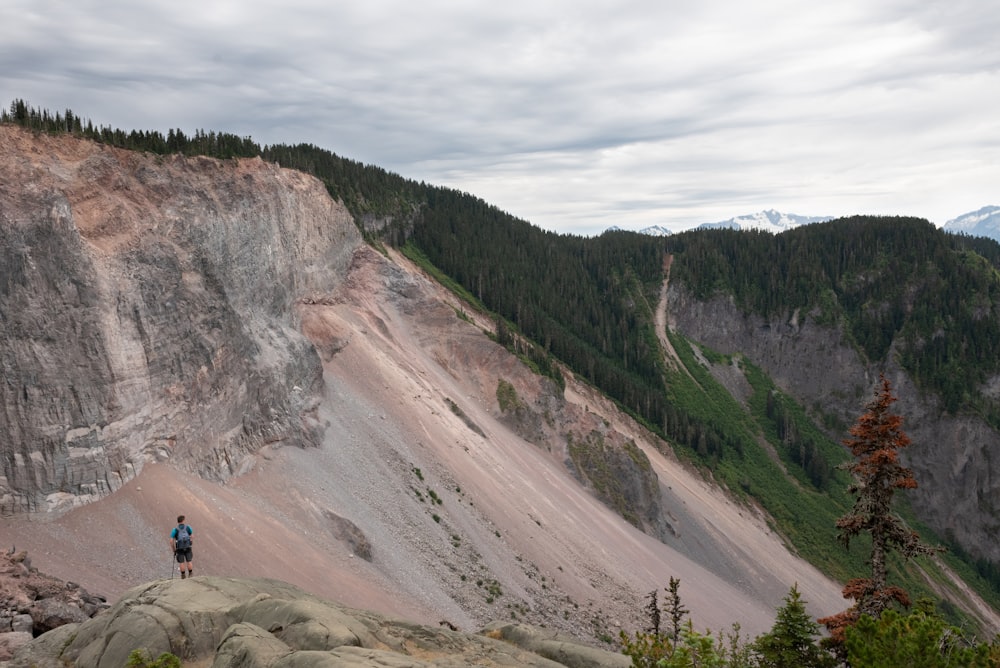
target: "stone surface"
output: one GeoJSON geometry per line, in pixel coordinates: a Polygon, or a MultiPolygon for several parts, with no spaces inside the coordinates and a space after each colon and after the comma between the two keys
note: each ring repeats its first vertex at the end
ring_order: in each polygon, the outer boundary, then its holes
{"type": "Polygon", "coordinates": [[[11,631],[7,632],[0,632],[0,662],[9,660],[17,650],[33,640],[34,636],[30,631],[11,631]]]}
{"type": "Polygon", "coordinates": [[[0,554],[0,662],[9,659],[13,652],[28,640],[57,628],[66,626],[73,627],[109,607],[102,597],[94,595],[77,585],[40,572],[32,566],[24,551],[0,554]]]}
{"type": "Polygon", "coordinates": [[[326,294],[338,284],[360,236],[347,211],[331,199],[317,179],[258,160],[221,161],[123,151],[70,137],[47,137],[9,125],[0,127],[0,327],[0,406],[0,514],[62,511],[105,496],[135,476],[145,461],[170,460],[208,478],[225,479],[245,471],[253,462],[246,456],[268,443],[310,444],[317,441],[319,426],[311,417],[323,370],[313,345],[297,330],[294,304],[326,294]]]}
{"type": "Polygon", "coordinates": [[[7,668],[27,668],[38,665],[71,665],[81,668],[118,668],[125,665],[132,651],[142,650],[152,658],[169,651],[186,662],[210,663],[215,668],[274,668],[280,666],[499,666],[597,668],[623,668],[631,663],[625,656],[591,647],[522,625],[497,625],[478,633],[462,633],[441,627],[424,626],[330,603],[277,580],[198,577],[192,579],[154,582],[130,590],[108,611],[73,628],[72,636],[57,632],[60,644],[44,636],[18,648],[7,668]]]}

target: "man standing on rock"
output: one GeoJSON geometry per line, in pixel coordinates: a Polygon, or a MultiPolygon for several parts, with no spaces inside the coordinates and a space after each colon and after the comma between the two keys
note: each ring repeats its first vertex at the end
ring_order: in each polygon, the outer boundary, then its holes
{"type": "Polygon", "coordinates": [[[177,526],[172,529],[170,536],[170,543],[175,555],[176,560],[179,565],[181,580],[188,576],[193,576],[193,563],[192,540],[193,529],[184,523],[185,516],[180,514],[177,518],[177,526]]]}

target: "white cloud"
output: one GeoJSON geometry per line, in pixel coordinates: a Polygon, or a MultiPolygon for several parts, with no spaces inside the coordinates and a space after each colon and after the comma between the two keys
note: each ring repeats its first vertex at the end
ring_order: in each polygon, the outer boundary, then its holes
{"type": "Polygon", "coordinates": [[[614,224],[629,229],[657,223],[678,229],[770,207],[805,214],[897,213],[919,215],[938,222],[997,201],[1000,181],[1000,52],[993,46],[1000,21],[988,0],[804,3],[797,0],[677,2],[509,2],[485,4],[384,0],[363,3],[289,2],[161,2],[14,0],[0,27],[0,94],[52,109],[71,108],[98,123],[130,128],[220,129],[267,142],[306,142],[428,182],[461,188],[550,230],[594,233],[614,224]]]}

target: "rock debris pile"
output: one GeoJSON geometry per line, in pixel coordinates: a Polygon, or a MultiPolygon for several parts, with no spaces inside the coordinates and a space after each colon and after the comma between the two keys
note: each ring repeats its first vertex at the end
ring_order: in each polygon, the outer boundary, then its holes
{"type": "Polygon", "coordinates": [[[44,633],[64,625],[84,622],[110,606],[102,596],[91,594],[73,582],[66,582],[39,572],[37,568],[31,566],[30,559],[25,551],[17,552],[13,550],[0,554],[0,661],[10,660],[15,650],[44,633]]]}

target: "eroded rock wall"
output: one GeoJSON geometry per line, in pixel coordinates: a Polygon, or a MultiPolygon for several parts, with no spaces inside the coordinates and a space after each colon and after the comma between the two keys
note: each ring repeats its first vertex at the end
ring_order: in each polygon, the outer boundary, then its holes
{"type": "Polygon", "coordinates": [[[223,479],[247,469],[249,454],[266,442],[310,443],[320,428],[311,415],[323,371],[316,350],[297,330],[295,303],[323,296],[338,285],[361,238],[349,214],[314,178],[255,159],[224,161],[123,151],[69,137],[38,136],[21,128],[2,126],[0,130],[0,439],[0,514],[58,511],[99,498],[131,479],[147,459],[170,459],[205,477],[223,479]]]}
{"type": "MultiPolygon", "coordinates": [[[[769,320],[741,313],[730,299],[718,297],[708,301],[695,300],[682,285],[671,285],[668,292],[668,310],[671,328],[724,354],[741,353],[767,372],[778,386],[815,414],[834,416],[844,427],[830,432],[838,440],[848,437],[847,430],[874,395],[879,370],[867,364],[836,328],[818,325],[808,314],[797,312],[769,320]]],[[[1000,561],[1000,468],[1000,434],[976,416],[945,414],[936,398],[922,394],[898,365],[891,351],[885,371],[899,399],[893,409],[904,417],[903,428],[913,442],[901,456],[914,471],[919,487],[907,494],[917,515],[941,535],[955,539],[973,555],[1000,561]]]]}

